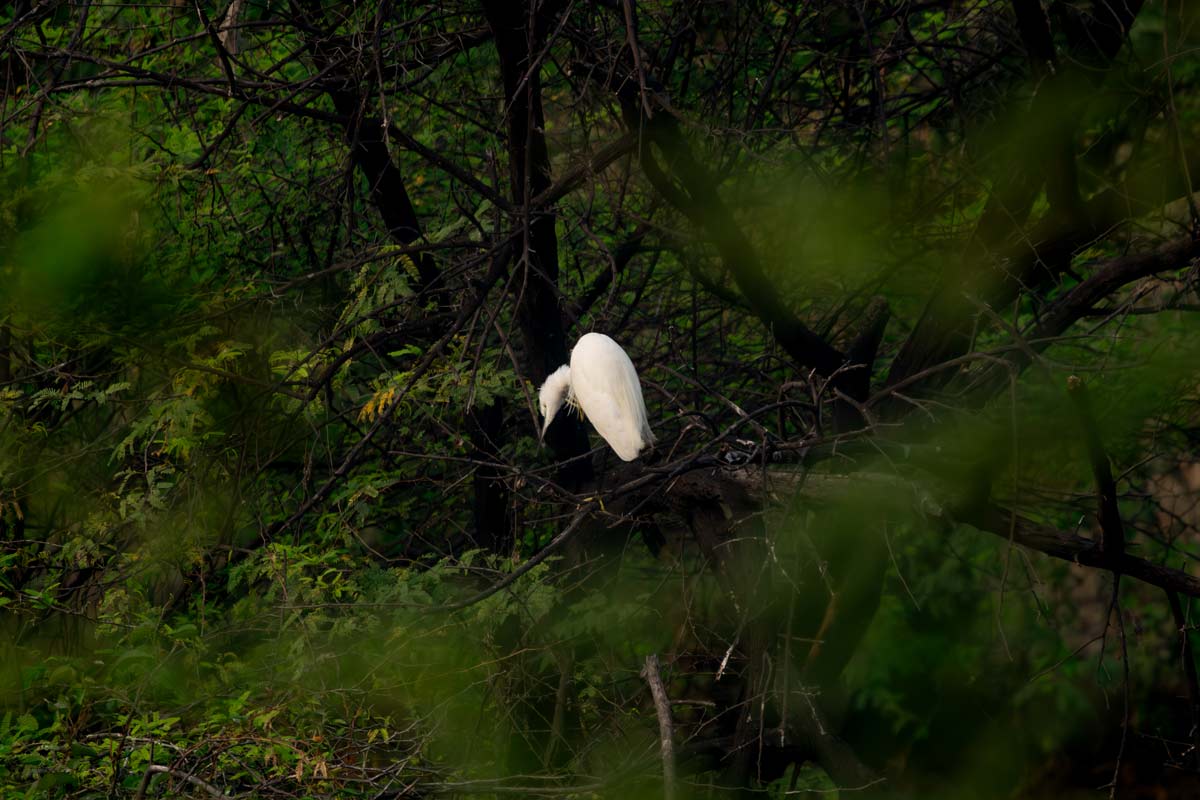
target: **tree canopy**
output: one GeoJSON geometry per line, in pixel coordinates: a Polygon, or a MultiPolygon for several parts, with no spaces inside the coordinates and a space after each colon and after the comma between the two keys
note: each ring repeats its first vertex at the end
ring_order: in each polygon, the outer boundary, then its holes
{"type": "Polygon", "coordinates": [[[813,2],[487,0],[430,4],[170,0],[160,4],[17,0],[0,9],[0,787],[10,797],[374,798],[456,796],[1032,798],[1188,796],[1200,792],[1200,686],[1191,642],[1200,588],[1200,281],[1200,146],[1200,6],[1180,0],[824,0],[813,2]],[[539,447],[538,387],[589,330],[613,336],[637,364],[657,446],[627,465],[577,415],[560,413],[539,447]]]}

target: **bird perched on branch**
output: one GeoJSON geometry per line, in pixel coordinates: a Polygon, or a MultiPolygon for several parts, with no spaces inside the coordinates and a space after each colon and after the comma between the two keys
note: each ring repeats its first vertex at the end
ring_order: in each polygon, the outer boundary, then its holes
{"type": "Polygon", "coordinates": [[[625,351],[610,337],[599,333],[588,333],[580,338],[571,352],[569,365],[564,365],[548,376],[539,391],[540,410],[544,418],[542,437],[564,402],[588,420],[622,460],[631,461],[655,441],[648,422],[647,413],[636,369],[625,351]]]}

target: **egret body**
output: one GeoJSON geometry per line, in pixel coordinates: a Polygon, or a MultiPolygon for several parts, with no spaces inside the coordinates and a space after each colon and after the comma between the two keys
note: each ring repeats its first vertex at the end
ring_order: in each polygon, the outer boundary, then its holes
{"type": "Polygon", "coordinates": [[[625,351],[610,337],[599,333],[588,333],[580,338],[571,352],[569,365],[563,365],[547,377],[539,392],[540,409],[544,419],[542,436],[564,403],[578,410],[594,427],[622,460],[633,461],[644,448],[654,443],[636,369],[625,351]]]}

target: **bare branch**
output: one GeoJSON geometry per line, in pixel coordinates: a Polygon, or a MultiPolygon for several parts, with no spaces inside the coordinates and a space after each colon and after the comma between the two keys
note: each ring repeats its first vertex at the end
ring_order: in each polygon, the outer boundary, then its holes
{"type": "Polygon", "coordinates": [[[658,654],[650,654],[646,658],[641,674],[649,686],[655,707],[659,726],[665,800],[674,800],[676,793],[675,759],[673,738],[674,734],[670,702],[660,674],[658,654]]]}

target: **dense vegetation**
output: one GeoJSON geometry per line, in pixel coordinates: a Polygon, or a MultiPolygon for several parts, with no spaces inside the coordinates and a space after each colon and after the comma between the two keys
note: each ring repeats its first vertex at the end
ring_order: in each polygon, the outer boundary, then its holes
{"type": "Polygon", "coordinates": [[[813,3],[509,0],[430,4],[170,0],[159,5],[19,0],[0,9],[0,796],[21,798],[536,796],[1147,797],[1200,795],[1200,691],[1191,641],[1200,589],[1199,219],[1191,177],[1200,173],[1200,5],[1182,0],[825,0],[813,3]],[[626,465],[577,417],[562,413],[539,448],[536,388],[587,330],[613,335],[638,364],[658,447],[626,465]]]}

